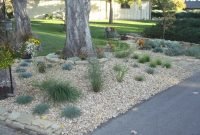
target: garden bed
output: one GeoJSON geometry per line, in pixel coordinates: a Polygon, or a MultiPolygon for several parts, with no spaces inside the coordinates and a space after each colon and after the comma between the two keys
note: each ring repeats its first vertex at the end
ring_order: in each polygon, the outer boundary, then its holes
{"type": "MultiPolygon", "coordinates": [[[[103,84],[102,91],[97,93],[93,92],[88,76],[88,64],[82,64],[74,65],[72,70],[62,70],[62,65],[58,64],[58,63],[47,69],[46,73],[38,73],[33,63],[30,63],[26,68],[27,71],[32,73],[32,77],[25,79],[19,78],[19,73],[14,72],[20,63],[16,62],[13,69],[13,73],[16,83],[16,97],[13,97],[0,101],[0,106],[12,111],[19,111],[28,113],[32,113],[33,108],[40,103],[44,103],[44,96],[40,89],[33,86],[34,82],[40,82],[52,78],[56,80],[61,80],[65,82],[69,81],[71,85],[76,87],[82,94],[81,98],[76,103],[62,103],[58,104],[50,103],[50,112],[42,116],[43,118],[54,121],[62,127],[64,134],[77,135],[91,132],[101,124],[118,115],[124,113],[134,105],[148,99],[152,96],[178,83],[182,80],[188,77],[193,73],[199,71],[200,64],[200,60],[185,56],[173,57],[165,56],[159,53],[155,53],[148,51],[142,51],[138,50],[136,54],[144,53],[149,54],[152,59],[159,59],[163,61],[171,61],[172,67],[168,69],[161,66],[154,68],[155,74],[149,74],[145,71],[149,68],[149,63],[138,63],[138,60],[130,57],[122,59],[116,58],[112,58],[104,63],[101,62],[103,78],[103,84]],[[81,109],[81,116],[74,119],[68,119],[61,117],[61,112],[64,107],[72,104],[81,109]],[[112,69],[116,64],[128,67],[127,73],[126,73],[122,82],[118,82],[116,78],[116,72],[112,69]],[[28,95],[33,96],[33,100],[30,104],[24,105],[20,105],[15,102],[17,97],[21,95],[28,95]],[[143,79],[139,81],[138,76],[143,77],[143,79]]],[[[45,61],[45,57],[38,57],[39,60],[45,61]]]]}

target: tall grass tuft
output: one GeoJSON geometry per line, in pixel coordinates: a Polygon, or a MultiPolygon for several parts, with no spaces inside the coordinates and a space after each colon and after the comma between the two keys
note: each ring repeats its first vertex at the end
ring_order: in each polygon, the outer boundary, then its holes
{"type": "Polygon", "coordinates": [[[72,102],[77,101],[81,94],[75,87],[71,86],[70,82],[66,82],[50,79],[52,80],[47,80],[38,85],[36,85],[46,93],[48,99],[53,101],[54,102],[63,102],[67,101],[72,102]]]}
{"type": "Polygon", "coordinates": [[[88,63],[90,63],[89,66],[88,72],[89,76],[89,79],[90,81],[94,92],[99,92],[101,89],[103,85],[103,80],[102,75],[101,66],[98,60],[94,59],[95,60],[92,60],[88,63]]]}
{"type": "Polygon", "coordinates": [[[81,110],[78,108],[74,106],[68,106],[65,108],[64,109],[61,114],[61,116],[66,118],[73,119],[79,117],[81,114],[81,110]]]}

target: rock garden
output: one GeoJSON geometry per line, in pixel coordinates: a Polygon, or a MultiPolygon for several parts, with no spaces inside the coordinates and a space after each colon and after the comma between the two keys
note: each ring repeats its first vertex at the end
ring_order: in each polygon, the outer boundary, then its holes
{"type": "Polygon", "coordinates": [[[119,44],[116,49],[112,45],[112,41],[108,42],[107,46],[103,48],[96,48],[98,58],[85,58],[84,55],[67,59],[63,59],[59,52],[49,54],[46,56],[38,56],[34,55],[32,59],[16,59],[12,67],[12,72],[16,85],[14,97],[10,97],[0,101],[0,120],[19,128],[29,130],[33,133],[54,134],[78,135],[91,133],[94,129],[110,119],[124,113],[135,105],[144,101],[164,90],[178,83],[184,79],[199,71],[200,62],[199,57],[199,46],[196,44],[189,44],[180,42],[157,39],[149,39],[131,36],[128,36],[123,42],[127,44],[126,49],[119,49],[125,46],[119,44]]]}

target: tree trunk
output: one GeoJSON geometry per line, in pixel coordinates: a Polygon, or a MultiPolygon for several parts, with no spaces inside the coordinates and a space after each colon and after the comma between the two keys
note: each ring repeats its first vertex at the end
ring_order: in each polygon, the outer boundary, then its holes
{"type": "Polygon", "coordinates": [[[113,4],[112,0],[109,0],[110,4],[110,9],[109,20],[109,24],[112,24],[113,22],[113,8],[112,4],[113,4]]]}
{"type": "Polygon", "coordinates": [[[27,4],[27,0],[13,0],[14,14],[15,19],[16,23],[16,27],[15,31],[16,37],[16,47],[18,48],[21,42],[25,41],[26,39],[32,35],[31,28],[30,20],[27,14],[26,8],[27,4]]]}
{"type": "Polygon", "coordinates": [[[66,6],[66,32],[67,30],[66,39],[67,39],[65,47],[63,51],[64,53],[64,57],[71,57],[83,55],[87,55],[87,57],[94,56],[94,54],[95,54],[93,49],[91,35],[89,25],[89,20],[90,4],[90,0],[65,0],[66,6]]]}

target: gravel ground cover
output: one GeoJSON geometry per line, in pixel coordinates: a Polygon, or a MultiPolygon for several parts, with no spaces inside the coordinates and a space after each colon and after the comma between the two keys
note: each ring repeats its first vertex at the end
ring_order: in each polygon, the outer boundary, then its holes
{"type": "MultiPolygon", "coordinates": [[[[77,135],[86,134],[92,131],[96,128],[101,124],[112,118],[117,116],[125,112],[129,109],[134,105],[148,99],[152,96],[178,83],[182,80],[188,77],[192,74],[199,71],[200,64],[200,60],[189,57],[182,56],[178,57],[171,57],[165,56],[161,54],[157,54],[147,51],[138,51],[138,53],[147,53],[153,58],[159,58],[163,61],[170,61],[172,64],[172,68],[168,69],[159,66],[155,68],[155,72],[153,75],[149,74],[145,71],[149,66],[149,64],[140,64],[135,60],[131,58],[122,59],[112,58],[108,61],[102,64],[102,68],[104,81],[103,87],[101,92],[97,93],[93,92],[91,85],[88,78],[88,65],[75,65],[73,69],[69,71],[62,70],[62,66],[58,64],[53,65],[53,67],[48,69],[46,73],[42,74],[37,72],[33,64],[26,69],[34,75],[31,78],[23,79],[18,78],[18,73],[15,72],[15,70],[18,66],[20,62],[16,62],[13,68],[13,73],[16,83],[16,97],[9,98],[5,100],[0,101],[0,105],[10,110],[22,111],[23,112],[32,113],[32,109],[38,104],[44,102],[42,91],[32,85],[35,82],[40,82],[47,79],[51,78],[60,80],[65,81],[70,81],[72,85],[78,88],[82,92],[82,96],[77,102],[73,104],[81,109],[82,114],[80,117],[73,119],[69,119],[61,118],[61,111],[66,105],[70,105],[72,103],[52,104],[49,113],[43,116],[45,119],[54,120],[61,125],[64,134],[77,135]],[[116,73],[113,69],[115,64],[120,64],[124,65],[129,68],[126,74],[125,73],[124,81],[120,83],[116,81],[116,73]],[[33,102],[27,105],[19,105],[15,103],[16,98],[20,95],[30,95],[34,97],[33,102]],[[140,82],[135,80],[136,76],[144,76],[144,81],[140,82]],[[140,66],[138,68],[134,68],[132,64],[136,63],[140,66]]],[[[39,57],[38,59],[43,60],[43,57],[39,57]]]]}

